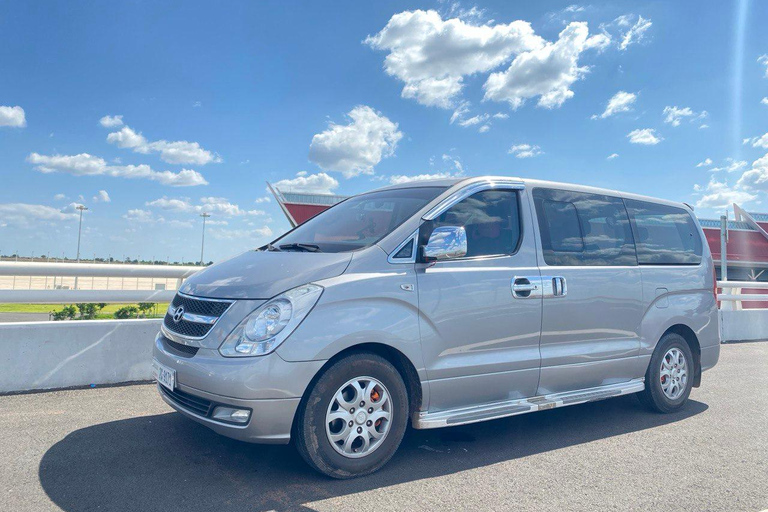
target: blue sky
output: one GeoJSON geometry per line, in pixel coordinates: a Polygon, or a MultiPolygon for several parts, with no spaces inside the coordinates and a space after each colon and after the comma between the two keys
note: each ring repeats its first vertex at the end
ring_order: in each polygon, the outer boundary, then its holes
{"type": "Polygon", "coordinates": [[[768,209],[768,75],[767,2],[479,2],[228,2],[224,4],[189,2],[1,2],[0,12],[0,253],[75,255],[77,238],[76,204],[85,203],[82,255],[182,260],[199,259],[201,211],[211,211],[206,258],[218,260],[263,243],[287,229],[287,222],[265,190],[266,180],[287,188],[351,194],[419,176],[499,174],[583,183],[690,202],[701,216],[716,217],[733,200],[756,212],[768,209]]]}

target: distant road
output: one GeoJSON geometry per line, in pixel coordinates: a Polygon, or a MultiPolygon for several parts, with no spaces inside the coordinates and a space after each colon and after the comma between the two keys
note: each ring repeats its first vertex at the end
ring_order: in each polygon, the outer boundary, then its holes
{"type": "Polygon", "coordinates": [[[48,313],[17,313],[0,313],[0,323],[19,322],[45,321],[49,321],[49,317],[48,313]]]}

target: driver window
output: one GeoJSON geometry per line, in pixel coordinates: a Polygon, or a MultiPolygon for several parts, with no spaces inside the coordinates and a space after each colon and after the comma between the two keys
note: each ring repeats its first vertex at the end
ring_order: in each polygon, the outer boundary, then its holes
{"type": "Polygon", "coordinates": [[[458,203],[432,221],[427,237],[434,228],[445,226],[455,226],[464,227],[467,235],[467,257],[473,257],[512,254],[517,250],[521,234],[518,199],[517,191],[507,190],[489,190],[474,194],[458,203]]]}

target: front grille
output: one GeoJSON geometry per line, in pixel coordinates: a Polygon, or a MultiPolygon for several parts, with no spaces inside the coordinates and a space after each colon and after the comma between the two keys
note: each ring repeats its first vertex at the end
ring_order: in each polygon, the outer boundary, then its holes
{"type": "Polygon", "coordinates": [[[186,355],[193,356],[198,352],[199,348],[186,345],[175,342],[165,337],[164,339],[166,346],[179,352],[186,355]]]}
{"type": "Polygon", "coordinates": [[[167,313],[164,320],[164,324],[167,329],[182,336],[193,338],[200,338],[206,336],[212,327],[212,324],[204,324],[192,322],[183,319],[176,324],[170,314],[167,313]]]}
{"type": "MultiPolygon", "coordinates": [[[[173,309],[183,305],[185,313],[218,318],[228,309],[232,302],[226,301],[193,298],[178,294],[174,298],[171,304],[173,309]]],[[[213,326],[213,324],[193,322],[183,319],[178,322],[174,322],[172,314],[169,312],[165,314],[164,325],[166,329],[181,336],[192,338],[201,338],[207,335],[213,326]]]]}
{"type": "Polygon", "coordinates": [[[176,307],[183,305],[186,312],[205,316],[220,317],[228,308],[231,304],[231,301],[224,301],[208,299],[200,299],[177,294],[172,301],[173,306],[176,307]]]}
{"type": "Polygon", "coordinates": [[[202,416],[207,417],[211,411],[213,404],[211,401],[205,399],[176,389],[172,391],[164,386],[160,385],[161,392],[172,401],[178,405],[193,412],[202,416]]]}

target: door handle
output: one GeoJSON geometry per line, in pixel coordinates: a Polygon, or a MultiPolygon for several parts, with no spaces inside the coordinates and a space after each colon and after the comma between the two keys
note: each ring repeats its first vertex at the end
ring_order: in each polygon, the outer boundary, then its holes
{"type": "Polygon", "coordinates": [[[513,297],[518,298],[530,298],[540,296],[541,288],[540,277],[536,276],[524,277],[526,276],[517,276],[513,278],[511,288],[513,297]]]}
{"type": "Polygon", "coordinates": [[[566,278],[562,276],[541,276],[542,284],[542,293],[544,298],[550,298],[563,297],[567,295],[567,287],[566,278]]]}

